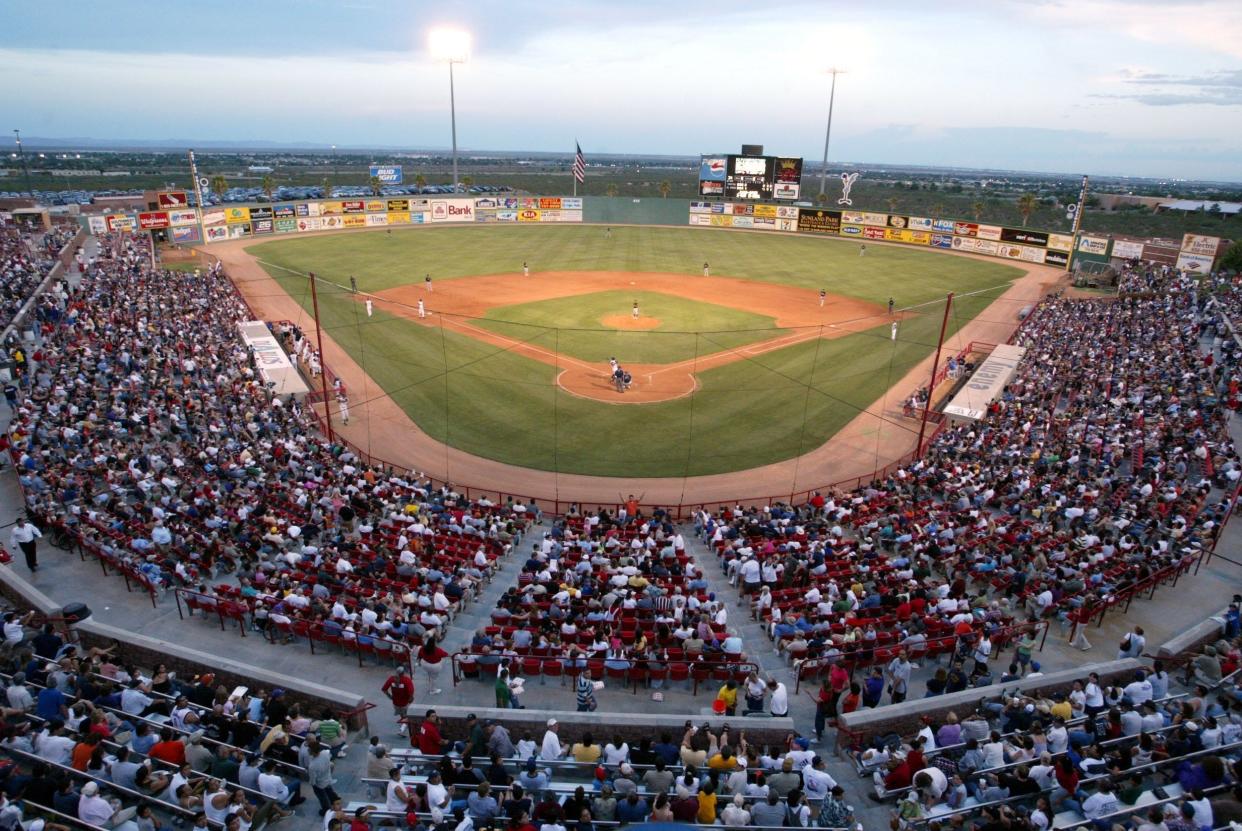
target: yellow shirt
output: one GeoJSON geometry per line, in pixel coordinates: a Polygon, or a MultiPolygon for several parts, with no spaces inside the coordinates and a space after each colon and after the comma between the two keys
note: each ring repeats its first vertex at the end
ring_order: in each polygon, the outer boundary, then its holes
{"type": "Polygon", "coordinates": [[[731,690],[726,686],[722,686],[718,692],[717,699],[725,702],[726,706],[731,708],[736,706],[737,698],[737,687],[731,690]]]}
{"type": "Polygon", "coordinates": [[[1050,708],[1050,713],[1053,717],[1060,716],[1068,721],[1072,718],[1072,707],[1068,700],[1063,700],[1053,704],[1050,708]]]}
{"type": "Polygon", "coordinates": [[[701,792],[698,795],[699,808],[697,816],[698,822],[702,824],[715,824],[717,816],[716,814],[717,798],[715,793],[709,794],[701,792]]]}
{"type": "Polygon", "coordinates": [[[722,755],[718,753],[710,758],[708,762],[709,769],[716,771],[733,771],[736,767],[736,757],[731,756],[726,760],[722,755]]]}
{"type": "Polygon", "coordinates": [[[602,754],[601,746],[596,743],[587,746],[580,743],[576,743],[571,747],[571,752],[576,762],[591,763],[597,762],[601,758],[602,754]]]}

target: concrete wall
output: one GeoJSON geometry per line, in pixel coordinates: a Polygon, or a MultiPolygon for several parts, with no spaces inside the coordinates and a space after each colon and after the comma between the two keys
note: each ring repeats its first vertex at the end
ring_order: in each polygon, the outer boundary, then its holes
{"type": "Polygon", "coordinates": [[[1153,653],[1160,658],[1169,659],[1197,652],[1202,646],[1213,643],[1223,636],[1223,620],[1227,608],[1218,611],[1215,615],[1177,635],[1159,646],[1153,653]]]}
{"type": "MultiPolygon", "coordinates": [[[[939,722],[951,711],[962,718],[975,711],[981,699],[998,696],[1002,689],[1011,693],[1016,690],[1026,694],[1042,694],[1068,690],[1075,679],[1085,678],[1091,672],[1097,672],[1102,682],[1109,683],[1115,680],[1130,680],[1135,670],[1144,665],[1134,658],[1125,660],[1087,664],[1068,670],[1059,671],[1002,685],[998,684],[934,697],[908,700],[900,704],[860,710],[842,715],[840,721],[847,731],[863,740],[895,731],[904,737],[914,735],[921,726],[921,719],[925,716],[939,722]]],[[[850,744],[843,735],[837,746],[850,744]]]]}
{"type": "Polygon", "coordinates": [[[688,226],[689,200],[673,198],[647,197],[602,197],[592,196],[584,200],[584,222],[592,223],[643,224],[688,226]]]}
{"type": "MultiPolygon", "coordinates": [[[[425,704],[412,704],[407,711],[412,723],[411,736],[416,734],[417,725],[424,717],[427,709],[435,709],[442,722],[441,731],[445,738],[461,739],[466,735],[466,716],[474,713],[480,720],[495,719],[507,727],[514,743],[526,733],[537,743],[542,740],[548,719],[555,718],[559,723],[559,734],[563,743],[576,742],[587,731],[602,745],[618,734],[633,747],[645,737],[657,742],[661,733],[667,732],[675,743],[681,740],[684,722],[689,720],[700,727],[706,721],[716,733],[722,725],[728,724],[732,730],[744,730],[749,744],[782,746],[786,737],[795,730],[793,718],[725,718],[678,712],[643,714],[608,712],[581,713],[574,711],[524,709],[520,710],[453,706],[449,705],[429,707],[425,704]]],[[[652,703],[653,710],[664,705],[652,703]]]]}
{"type": "MultiPolygon", "coordinates": [[[[121,644],[120,659],[134,662],[141,669],[148,670],[162,662],[183,681],[208,672],[215,674],[216,682],[230,688],[244,686],[253,691],[278,687],[285,689],[288,702],[301,704],[304,710],[316,715],[326,708],[338,713],[358,710],[366,703],[364,698],[355,694],[288,676],[160,639],[134,633],[87,618],[73,628],[83,646],[105,648],[115,642],[121,644]]],[[[62,607],[8,568],[1,568],[0,573],[0,594],[17,608],[35,610],[50,618],[60,617],[62,607]]],[[[367,715],[365,711],[350,719],[349,729],[368,731],[367,715]]]]}

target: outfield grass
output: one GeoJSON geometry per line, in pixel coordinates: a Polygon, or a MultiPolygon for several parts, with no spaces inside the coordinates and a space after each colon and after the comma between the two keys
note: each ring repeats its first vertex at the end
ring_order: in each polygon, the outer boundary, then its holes
{"type": "Polygon", "coordinates": [[[787,330],[777,328],[773,317],[655,292],[616,290],[493,308],[477,324],[493,332],[527,342],[538,342],[556,351],[582,360],[602,362],[616,355],[624,363],[673,363],[779,336],[787,330]],[[641,317],[659,320],[659,326],[646,330],[621,330],[608,327],[602,319],[611,314],[628,318],[633,302],[638,301],[641,317]]]}
{"type": "MultiPolygon", "coordinates": [[[[450,331],[420,326],[376,308],[372,319],[341,290],[320,290],[321,314],[326,330],[430,436],[471,453],[516,465],[567,472],[638,477],[696,475],[744,469],[796,456],[822,444],[934,348],[944,307],[934,303],[901,324],[898,341],[890,341],[888,326],[832,340],[807,342],[700,373],[700,388],[693,396],[663,403],[616,407],[559,391],[553,367],[450,331]]],[[[249,249],[308,311],[307,281],[276,266],[303,272],[310,270],[344,285],[352,272],[364,290],[376,291],[411,282],[430,270],[435,279],[519,270],[524,258],[540,269],[598,269],[700,273],[703,259],[711,261],[713,273],[832,291],[883,304],[892,295],[901,306],[942,299],[948,291],[979,293],[956,299],[948,330],[953,333],[1001,293],[1021,271],[1006,265],[889,246],[872,246],[859,258],[856,245],[839,241],[693,229],[615,228],[609,241],[597,227],[493,228],[414,229],[392,234],[356,233],[263,243],[249,249]]],[[[541,345],[566,336],[551,328],[539,334],[541,345]]]]}

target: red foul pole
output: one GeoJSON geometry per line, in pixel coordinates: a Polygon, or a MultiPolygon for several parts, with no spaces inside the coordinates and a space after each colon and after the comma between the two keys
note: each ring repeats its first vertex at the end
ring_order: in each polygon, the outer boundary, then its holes
{"type": "Polygon", "coordinates": [[[950,291],[946,298],[946,305],[938,342],[931,370],[928,393],[928,399],[924,407],[916,448],[916,457],[921,458],[924,451],[923,444],[926,427],[930,411],[940,357],[947,328],[947,323],[954,294],[950,291]]]}
{"type": "Polygon", "coordinates": [[[330,402],[326,377],[326,363],[322,340],[322,331],[321,327],[315,275],[311,272],[309,278],[317,340],[317,345],[320,361],[320,374],[325,420],[326,433],[330,442],[334,441],[331,419],[330,402]]]}

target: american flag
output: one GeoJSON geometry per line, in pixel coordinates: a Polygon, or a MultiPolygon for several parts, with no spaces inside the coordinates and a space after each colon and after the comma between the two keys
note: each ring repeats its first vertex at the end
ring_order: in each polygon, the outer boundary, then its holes
{"type": "Polygon", "coordinates": [[[584,182],[585,172],[585,158],[579,144],[576,143],[576,153],[572,168],[573,175],[576,181],[580,183],[584,182]]]}

